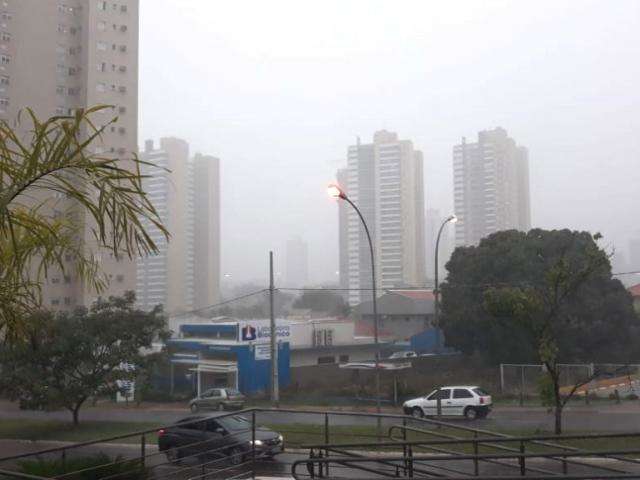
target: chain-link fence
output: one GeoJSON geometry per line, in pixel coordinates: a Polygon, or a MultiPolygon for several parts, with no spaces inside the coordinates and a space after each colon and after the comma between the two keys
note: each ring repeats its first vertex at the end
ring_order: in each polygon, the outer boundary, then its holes
{"type": "MultiPolygon", "coordinates": [[[[572,391],[574,387],[578,385],[575,394],[586,398],[592,397],[620,399],[640,396],[640,365],[634,364],[595,364],[560,364],[560,379],[561,393],[566,395],[572,391]]],[[[500,387],[502,396],[518,398],[522,402],[527,399],[537,399],[540,395],[541,380],[546,376],[545,366],[538,364],[500,364],[500,387]]]]}

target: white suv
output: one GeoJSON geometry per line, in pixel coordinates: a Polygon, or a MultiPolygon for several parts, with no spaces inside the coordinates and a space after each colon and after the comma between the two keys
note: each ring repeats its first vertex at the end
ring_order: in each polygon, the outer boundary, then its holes
{"type": "Polygon", "coordinates": [[[437,409],[438,399],[440,397],[441,409],[442,416],[463,416],[469,419],[473,419],[486,417],[492,409],[492,398],[487,392],[476,386],[447,386],[435,390],[426,396],[413,399],[406,401],[403,405],[403,409],[405,414],[420,418],[426,416],[435,416],[439,413],[437,409]]]}

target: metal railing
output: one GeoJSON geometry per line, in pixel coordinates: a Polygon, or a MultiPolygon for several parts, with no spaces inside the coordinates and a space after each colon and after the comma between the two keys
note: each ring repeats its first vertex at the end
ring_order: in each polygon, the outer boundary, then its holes
{"type": "Polygon", "coordinates": [[[408,417],[404,415],[284,409],[253,408],[224,414],[184,415],[196,419],[122,435],[50,448],[0,459],[0,478],[43,480],[42,476],[24,474],[21,463],[28,460],[56,462],[61,469],[55,476],[59,480],[94,478],[104,480],[127,480],[131,478],[172,479],[249,478],[256,475],[291,475],[295,478],[376,478],[394,477],[417,478],[497,478],[505,479],[526,476],[530,478],[640,478],[640,461],[634,457],[640,453],[640,433],[549,435],[517,437],[470,427],[468,423],[445,422],[433,419],[408,417]],[[231,436],[222,446],[218,440],[204,435],[196,441],[174,446],[168,452],[155,446],[158,431],[201,425],[214,418],[221,419],[242,415],[248,423],[241,435],[231,436]],[[264,423],[284,436],[287,452],[274,462],[268,459],[269,450],[257,447],[258,427],[264,423]],[[106,463],[73,469],[75,459],[97,452],[115,452],[106,463]],[[637,448],[588,448],[590,443],[601,442],[636,442],[637,448]],[[378,432],[377,424],[384,424],[385,429],[381,438],[378,432]],[[578,447],[577,443],[585,443],[585,448],[578,447]]]}

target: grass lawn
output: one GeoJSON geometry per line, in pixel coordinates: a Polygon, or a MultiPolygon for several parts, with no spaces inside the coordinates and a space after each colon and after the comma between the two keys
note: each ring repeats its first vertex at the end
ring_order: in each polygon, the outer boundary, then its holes
{"type": "MultiPolygon", "coordinates": [[[[128,422],[82,421],[76,426],[69,422],[54,420],[8,419],[0,419],[0,438],[7,439],[17,439],[45,441],[49,440],[79,442],[112,437],[138,431],[152,429],[158,425],[156,423],[128,422]]],[[[118,440],[119,443],[138,443],[141,437],[137,436],[132,438],[118,440]]],[[[155,443],[156,436],[154,432],[146,439],[147,443],[155,443]]]]}
{"type": "MultiPolygon", "coordinates": [[[[137,431],[154,429],[158,424],[146,422],[127,422],[81,421],[79,425],[74,427],[72,423],[58,420],[9,419],[0,421],[0,439],[17,439],[45,441],[49,440],[81,442],[122,435],[137,431]]],[[[265,425],[285,436],[286,446],[294,448],[304,444],[325,444],[324,425],[288,424],[286,425],[265,425]]],[[[377,438],[375,426],[329,426],[329,442],[334,444],[359,443],[375,443],[377,438]]],[[[604,439],[590,440],[575,440],[563,442],[564,445],[577,447],[587,450],[640,449],[640,434],[637,438],[604,439]]],[[[450,436],[465,438],[471,438],[473,433],[455,429],[429,427],[429,433],[408,432],[407,440],[436,440],[450,436]]],[[[518,436],[547,435],[551,433],[521,429],[519,430],[502,430],[501,433],[518,436]]],[[[461,453],[472,453],[472,445],[443,445],[441,446],[461,453]]],[[[118,443],[139,443],[140,435],[114,441],[118,443]]],[[[536,446],[527,446],[527,451],[558,451],[547,447],[536,446]]],[[[156,433],[146,435],[146,444],[155,445],[157,440],[156,433]]],[[[481,453],[500,453],[495,448],[481,448],[481,453]]],[[[392,441],[386,437],[388,430],[383,428],[383,441],[392,441]]],[[[501,443],[501,445],[517,448],[517,443],[501,443]]],[[[416,449],[415,453],[428,453],[428,449],[416,449]]]]}

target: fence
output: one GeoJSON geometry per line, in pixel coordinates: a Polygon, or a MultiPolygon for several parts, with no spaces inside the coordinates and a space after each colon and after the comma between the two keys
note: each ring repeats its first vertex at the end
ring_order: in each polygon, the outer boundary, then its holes
{"type": "MultiPolygon", "coordinates": [[[[640,395],[640,365],[636,364],[560,364],[560,383],[565,392],[569,387],[586,382],[585,386],[578,389],[577,394],[584,397],[593,396],[607,397],[612,396],[624,397],[633,394],[640,395]]],[[[534,398],[539,396],[539,380],[546,375],[543,365],[535,364],[500,364],[500,390],[503,395],[517,397],[522,401],[527,398],[534,398]]]]}
{"type": "Polygon", "coordinates": [[[185,421],[161,428],[13,456],[0,459],[0,479],[21,479],[42,480],[54,477],[61,480],[139,480],[148,479],[195,480],[215,478],[234,479],[264,477],[294,478],[298,479],[333,478],[355,479],[401,477],[410,478],[458,478],[499,479],[518,478],[589,479],[640,478],[640,433],[518,437],[472,428],[466,424],[388,414],[378,415],[361,413],[260,409],[254,408],[235,413],[189,416],[185,421]],[[179,430],[188,438],[182,443],[164,443],[158,440],[179,430]],[[28,464],[56,465],[57,471],[25,473],[28,464]],[[98,452],[108,453],[101,464],[88,464],[80,460],[98,452]],[[226,435],[213,427],[236,421],[241,417],[242,429],[236,431],[228,425],[226,435]],[[284,449],[284,453],[271,460],[271,454],[284,449]],[[261,425],[266,425],[278,433],[268,433],[261,425]]]}

